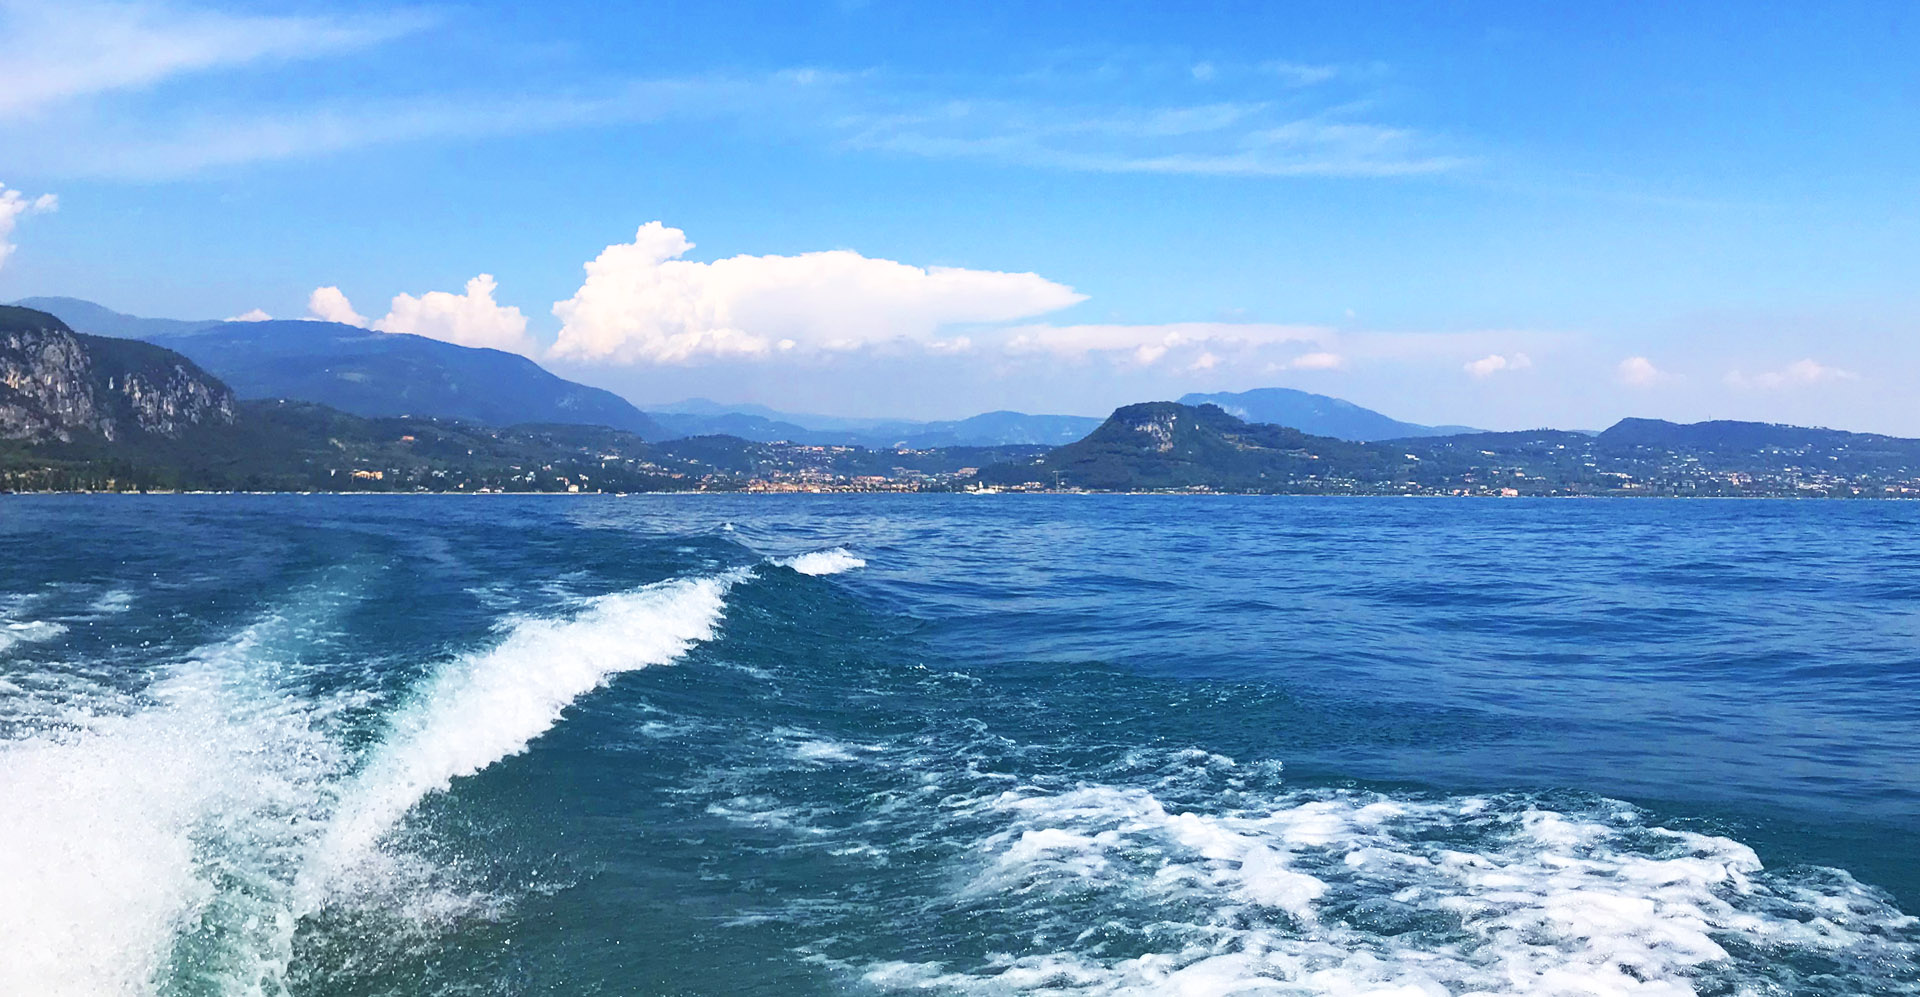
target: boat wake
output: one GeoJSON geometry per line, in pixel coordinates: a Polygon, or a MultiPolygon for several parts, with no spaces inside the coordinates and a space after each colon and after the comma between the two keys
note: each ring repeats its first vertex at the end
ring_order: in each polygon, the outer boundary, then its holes
{"type": "MultiPolygon", "coordinates": [[[[0,962],[0,992],[42,995],[142,994],[177,989],[233,994],[284,994],[299,924],[335,904],[393,901],[397,887],[411,893],[418,871],[390,836],[420,800],[519,751],[558,722],[568,705],[622,672],[671,663],[716,634],[729,590],[752,573],[745,569],[708,577],[679,579],[593,598],[565,617],[514,619],[496,644],[445,662],[400,703],[371,747],[355,752],[337,717],[367,704],[369,694],[351,690],[315,697],[296,643],[314,627],[297,613],[275,614],[219,645],[196,652],[142,692],[68,705],[71,718],[0,744],[0,931],[11,954],[0,962]]],[[[416,895],[409,900],[424,918],[450,906],[416,895]]]]}

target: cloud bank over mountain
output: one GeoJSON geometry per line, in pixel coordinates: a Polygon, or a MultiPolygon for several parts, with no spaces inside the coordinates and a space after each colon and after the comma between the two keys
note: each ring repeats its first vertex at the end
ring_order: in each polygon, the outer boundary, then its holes
{"type": "Polygon", "coordinates": [[[893,344],[952,349],[959,344],[939,338],[943,329],[955,325],[1002,322],[1056,311],[1086,300],[1072,288],[1033,274],[916,265],[867,257],[850,250],[828,250],[790,255],[736,256],[705,263],[681,259],[695,246],[682,231],[655,221],[640,227],[633,242],[610,246],[586,265],[586,280],[572,297],[553,306],[562,326],[551,353],[556,357],[590,362],[676,364],[723,358],[752,358],[791,352],[843,352],[893,344]]]}

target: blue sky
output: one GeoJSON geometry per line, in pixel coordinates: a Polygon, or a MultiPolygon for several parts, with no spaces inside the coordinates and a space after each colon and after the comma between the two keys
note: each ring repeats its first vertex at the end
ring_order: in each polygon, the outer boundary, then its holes
{"type": "Polygon", "coordinates": [[[1792,421],[1920,435],[1920,47],[1920,9],[1911,5],[1599,4],[1558,11],[1532,4],[937,4],[892,2],[471,5],[0,3],[0,243],[0,299],[66,293],[139,314],[191,317],[334,315],[382,328],[508,348],[647,404],[693,395],[850,415],[959,416],[996,407],[1098,414],[1127,401],[1279,384],[1339,395],[1407,419],[1502,427],[1600,427],[1624,415],[1792,421]]]}

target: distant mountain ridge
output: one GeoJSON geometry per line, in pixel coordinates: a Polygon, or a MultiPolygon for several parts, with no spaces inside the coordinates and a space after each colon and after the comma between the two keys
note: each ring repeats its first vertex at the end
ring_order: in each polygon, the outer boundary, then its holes
{"type": "Polygon", "coordinates": [[[464,420],[499,426],[533,423],[604,425],[655,440],[726,434],[753,441],[868,447],[927,449],[950,446],[1055,445],[1075,441],[1101,423],[1098,417],[992,412],[960,420],[926,421],[788,414],[764,406],[689,399],[650,415],[617,394],[560,378],[526,357],[403,334],[380,333],[354,326],[306,320],[243,322],[149,318],[125,314],[79,298],[35,297],[23,301],[59,317],[80,332],[161,343],[185,355],[230,385],[241,398],[280,398],[317,403],[367,418],[406,415],[464,420]]]}
{"type": "Polygon", "coordinates": [[[1123,406],[1084,440],[1029,458],[983,468],[979,480],[988,485],[1111,491],[1209,491],[1304,494],[1607,495],[1787,495],[1920,497],[1920,440],[1761,423],[1717,422],[1681,425],[1659,420],[1627,419],[1596,435],[1548,429],[1408,437],[1366,442],[1309,434],[1288,427],[1244,422],[1217,406],[1153,402],[1123,406]]]}
{"type": "Polygon", "coordinates": [[[118,312],[88,300],[59,296],[21,298],[15,305],[55,315],[76,331],[87,334],[119,338],[147,340],[186,334],[222,323],[219,319],[191,320],[141,317],[118,312]]]}
{"type": "Polygon", "coordinates": [[[1356,441],[1369,441],[1480,432],[1474,428],[1462,426],[1429,426],[1400,421],[1342,399],[1288,388],[1274,387],[1238,392],[1191,393],[1180,398],[1178,403],[1189,406],[1216,405],[1227,413],[1247,422],[1286,426],[1309,434],[1356,441]]]}
{"type": "MultiPolygon", "coordinates": [[[[929,449],[960,446],[1063,445],[1083,439],[1103,423],[1101,417],[995,411],[955,420],[925,421],[790,413],[751,403],[728,404],[693,398],[645,412],[617,394],[560,378],[524,356],[313,320],[246,322],[152,318],[129,315],[74,297],[35,297],[23,302],[62,318],[75,331],[159,343],[176,350],[227,383],[241,398],[280,398],[317,403],[366,417],[411,416],[456,419],[501,426],[529,423],[603,425],[657,440],[723,435],[754,441],[892,449],[929,449]]],[[[1214,403],[1249,422],[1287,426],[1312,434],[1352,440],[1374,440],[1468,431],[1463,427],[1432,427],[1400,421],[1340,399],[1282,387],[1243,392],[1187,395],[1182,403],[1214,403]]]]}
{"type": "Polygon", "coordinates": [[[788,413],[753,404],[727,405],[697,398],[650,408],[649,414],[672,436],[731,435],[762,442],[784,441],[804,444],[923,449],[952,446],[1061,445],[1079,439],[1102,423],[1099,417],[994,411],[959,420],[925,421],[851,418],[788,413]]]}
{"type": "Polygon", "coordinates": [[[369,417],[412,415],[465,420],[499,426],[532,423],[602,425],[656,439],[664,431],[628,401],[611,392],[562,379],[525,357],[500,351],[467,347],[419,336],[380,332],[338,323],[298,320],[202,323],[128,316],[77,298],[35,298],[78,330],[163,343],[227,383],[242,398],[282,398],[322,404],[351,414],[369,417]]]}
{"type": "Polygon", "coordinates": [[[1844,447],[1903,451],[1920,446],[1920,441],[1884,435],[1781,424],[1726,420],[1715,420],[1689,424],[1680,424],[1658,419],[1625,418],[1598,435],[1597,440],[1616,446],[1682,448],[1692,450],[1750,450],[1767,448],[1789,450],[1813,447],[1844,447]]]}
{"type": "MultiPolygon", "coordinates": [[[[497,426],[431,417],[363,417],[313,402],[265,399],[237,402],[228,387],[179,353],[145,342],[75,333],[51,314],[0,306],[0,490],[530,491],[736,490],[945,491],[995,488],[1332,495],[1606,495],[1920,497],[1920,440],[1762,423],[1714,422],[1689,425],[1629,418],[1596,435],[1548,429],[1355,441],[1240,420],[1217,406],[1154,402],[1123,406],[1082,439],[1062,446],[941,446],[909,451],[755,442],[728,435],[699,435],[657,443],[605,425],[554,423],[497,426]]],[[[224,325],[183,336],[223,335],[224,325]]]]}
{"type": "MultiPolygon", "coordinates": [[[[1094,416],[1038,415],[1005,411],[992,412],[960,420],[924,422],[878,419],[854,419],[789,413],[754,404],[729,405],[696,398],[649,409],[651,415],[673,434],[728,434],[756,440],[884,447],[899,445],[916,448],[944,446],[1034,444],[1059,446],[1081,440],[1105,421],[1094,416]]],[[[1308,434],[1357,441],[1368,441],[1479,432],[1465,426],[1429,426],[1401,421],[1341,399],[1287,388],[1266,388],[1234,393],[1187,394],[1178,403],[1194,407],[1211,403],[1245,422],[1290,427],[1308,434]]]]}

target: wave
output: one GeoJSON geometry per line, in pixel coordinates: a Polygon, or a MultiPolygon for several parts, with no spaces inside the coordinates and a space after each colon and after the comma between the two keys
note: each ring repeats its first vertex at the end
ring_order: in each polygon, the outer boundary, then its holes
{"type": "Polygon", "coordinates": [[[844,547],[834,548],[806,553],[789,558],[777,559],[773,562],[803,574],[814,576],[832,575],[866,567],[867,562],[844,547]]]}
{"type": "Polygon", "coordinates": [[[0,991],[50,996],[149,993],[182,947],[205,949],[197,973],[245,979],[271,958],[261,951],[266,939],[250,918],[286,878],[299,848],[299,827],[324,805],[324,781],[339,768],[339,754],[314,725],[314,705],[279,695],[268,680],[278,666],[269,644],[286,621],[276,616],[246,629],[227,642],[201,650],[137,697],[92,686],[55,725],[0,747],[0,934],[10,952],[0,963],[0,991]]]}
{"type": "Polygon", "coordinates": [[[720,576],[670,581],[590,600],[585,609],[569,619],[523,619],[493,648],[458,659],[437,672],[391,720],[389,731],[341,795],[341,808],[326,830],[303,877],[303,900],[309,908],[324,901],[324,893],[364,862],[378,861],[377,842],[421,799],[526,748],[530,742],[553,726],[570,703],[622,672],[668,663],[684,655],[695,643],[711,639],[723,613],[726,593],[745,573],[735,572],[720,576]]]}
{"type": "Polygon", "coordinates": [[[278,613],[174,666],[144,692],[74,706],[76,717],[0,744],[0,923],[10,954],[0,961],[0,992],[45,995],[145,994],[170,987],[227,994],[284,994],[299,923],[333,904],[368,899],[401,916],[441,917],[450,909],[484,907],[489,898],[413,895],[434,873],[383,841],[422,798],[519,751],[557,722],[570,703],[620,673],[673,661],[716,632],[728,590],[748,574],[743,570],[712,577],[676,580],[593,598],[568,617],[518,619],[492,647],[456,658],[434,672],[389,718],[386,734],[354,762],[336,718],[346,707],[365,708],[367,694],[343,689],[334,700],[312,695],[297,645],[315,632],[311,612],[278,613]]]}

